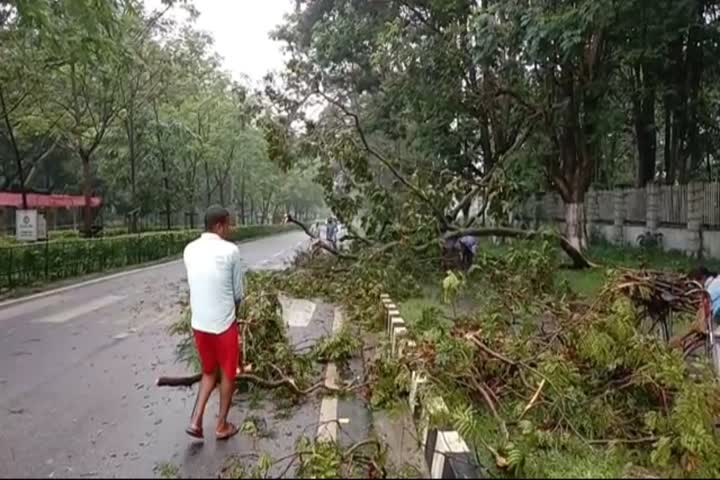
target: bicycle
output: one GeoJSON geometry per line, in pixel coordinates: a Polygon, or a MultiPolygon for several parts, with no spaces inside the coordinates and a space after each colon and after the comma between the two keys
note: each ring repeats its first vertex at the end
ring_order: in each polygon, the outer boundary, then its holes
{"type": "Polygon", "coordinates": [[[716,375],[720,376],[720,345],[717,341],[718,332],[716,330],[714,319],[712,312],[710,298],[707,292],[703,292],[702,301],[697,313],[697,318],[690,327],[689,331],[682,336],[674,339],[671,343],[682,348],[684,358],[688,358],[696,355],[700,351],[705,353],[712,362],[716,375]]]}

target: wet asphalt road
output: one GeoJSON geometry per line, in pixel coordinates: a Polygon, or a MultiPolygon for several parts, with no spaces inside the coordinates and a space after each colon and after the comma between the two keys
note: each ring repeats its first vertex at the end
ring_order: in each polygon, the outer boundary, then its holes
{"type": "MultiPolygon", "coordinates": [[[[258,440],[241,435],[224,444],[218,444],[211,437],[203,444],[194,443],[183,433],[193,404],[195,391],[187,389],[159,389],[153,384],[159,375],[185,374],[186,367],[175,362],[175,339],[167,334],[166,327],[178,317],[179,303],[187,287],[182,262],[174,262],[0,309],[0,477],[153,477],[155,466],[166,462],[178,468],[184,476],[215,476],[227,455],[256,450],[258,440]]],[[[247,414],[263,418],[275,432],[275,437],[263,440],[263,449],[272,455],[283,456],[302,431],[312,434],[317,423],[320,400],[309,402],[280,417],[269,402],[252,411],[244,404],[232,411],[231,420],[240,423],[247,414]]],[[[281,266],[305,241],[305,234],[294,232],[239,245],[244,259],[249,268],[269,268],[281,266]]],[[[313,312],[309,328],[318,323],[327,326],[333,309],[318,306],[313,312]]],[[[206,416],[206,431],[211,433],[216,405],[214,395],[206,416]]]]}

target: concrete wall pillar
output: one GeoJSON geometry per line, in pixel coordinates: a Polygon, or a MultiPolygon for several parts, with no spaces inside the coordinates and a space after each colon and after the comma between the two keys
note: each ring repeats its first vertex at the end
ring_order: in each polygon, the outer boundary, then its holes
{"type": "Polygon", "coordinates": [[[660,212],[660,205],[659,188],[657,184],[652,182],[647,184],[646,189],[646,229],[653,234],[657,232],[659,226],[660,212]]]}
{"type": "Polygon", "coordinates": [[[587,192],[585,204],[586,212],[585,217],[587,226],[586,231],[588,237],[588,241],[592,240],[594,237],[596,227],[599,221],[599,207],[597,199],[597,194],[592,188],[587,192]]]}
{"type": "Polygon", "coordinates": [[[613,239],[615,243],[621,244],[625,244],[624,231],[624,226],[626,217],[625,190],[618,190],[614,192],[614,218],[613,239]]]}
{"type": "Polygon", "coordinates": [[[702,183],[695,182],[688,184],[688,219],[687,228],[689,233],[689,237],[687,254],[693,256],[702,256],[702,232],[703,214],[704,186],[702,183]]]}
{"type": "Polygon", "coordinates": [[[543,203],[544,195],[541,193],[535,193],[533,196],[533,224],[532,228],[538,231],[543,221],[543,203]]]}

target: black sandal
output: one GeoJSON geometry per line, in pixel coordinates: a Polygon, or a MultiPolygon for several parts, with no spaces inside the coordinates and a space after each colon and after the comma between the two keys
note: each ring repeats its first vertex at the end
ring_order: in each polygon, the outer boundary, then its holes
{"type": "Polygon", "coordinates": [[[204,439],[203,428],[199,427],[190,426],[186,428],[185,432],[190,436],[194,438],[200,439],[204,439]]]}
{"type": "Polygon", "coordinates": [[[230,430],[226,433],[221,435],[216,432],[217,437],[216,437],[218,441],[223,441],[227,440],[231,438],[239,433],[240,428],[229,422],[227,424],[230,428],[230,430]]]}

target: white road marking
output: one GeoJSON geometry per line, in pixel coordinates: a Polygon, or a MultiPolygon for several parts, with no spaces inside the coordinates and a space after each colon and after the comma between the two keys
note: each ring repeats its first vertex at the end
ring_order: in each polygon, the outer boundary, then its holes
{"type": "Polygon", "coordinates": [[[319,425],[317,435],[317,439],[321,441],[327,441],[334,442],[337,440],[338,426],[336,421],[338,406],[338,399],[335,397],[324,397],[321,403],[319,425]]]}
{"type": "Polygon", "coordinates": [[[282,306],[283,317],[285,324],[291,327],[306,327],[310,322],[317,307],[315,303],[310,301],[290,298],[283,295],[279,295],[278,298],[282,306]]]}
{"type": "MultiPolygon", "coordinates": [[[[336,396],[329,397],[327,396],[322,399],[320,411],[319,425],[317,435],[317,439],[334,442],[337,441],[338,427],[338,400],[336,396]]],[[[338,387],[339,380],[337,369],[335,363],[329,363],[327,367],[325,378],[325,385],[329,387],[338,387]]],[[[341,310],[337,307],[335,308],[333,325],[332,329],[333,333],[337,333],[342,326],[343,318],[341,310]]]]}
{"type": "Polygon", "coordinates": [[[48,316],[32,320],[32,323],[46,323],[55,324],[64,323],[80,316],[90,313],[118,302],[127,297],[124,296],[108,295],[96,299],[87,303],[82,304],[74,308],[70,309],[48,316]]]}

